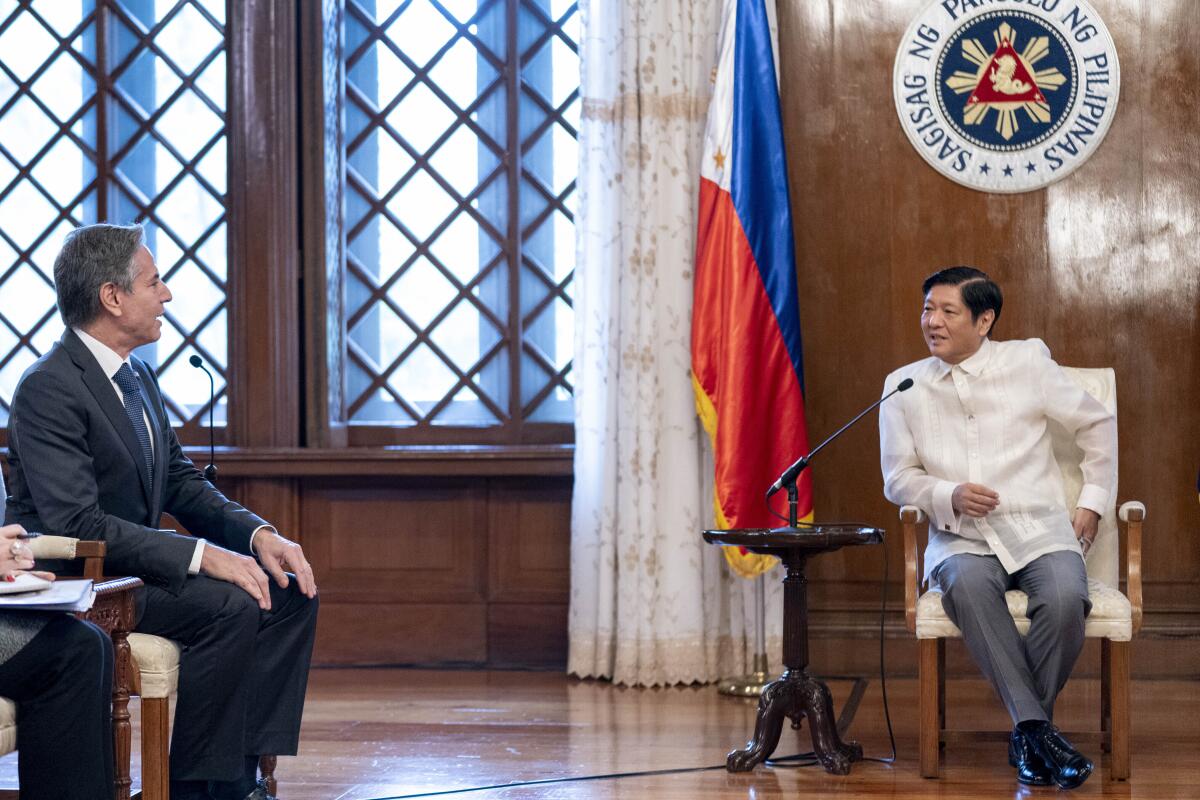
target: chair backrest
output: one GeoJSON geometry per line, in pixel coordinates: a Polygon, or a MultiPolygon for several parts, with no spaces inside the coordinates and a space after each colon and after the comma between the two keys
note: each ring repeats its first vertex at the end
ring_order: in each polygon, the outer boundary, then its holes
{"type": "MultiPolygon", "coordinates": [[[[1086,558],[1088,576],[1114,588],[1119,588],[1119,540],[1116,513],[1116,492],[1101,518],[1096,539],[1086,558]]],[[[1083,454],[1071,435],[1058,423],[1050,420],[1049,427],[1054,456],[1061,470],[1065,497],[1069,509],[1073,510],[1082,488],[1083,479],[1080,467],[1083,454]]],[[[1117,412],[1115,374],[1111,368],[1078,368],[1064,367],[1064,372],[1115,416],[1117,412]]]]}

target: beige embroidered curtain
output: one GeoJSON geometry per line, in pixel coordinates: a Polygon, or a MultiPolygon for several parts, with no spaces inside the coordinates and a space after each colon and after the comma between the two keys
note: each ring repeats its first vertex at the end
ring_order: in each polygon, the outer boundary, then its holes
{"type": "MultiPolygon", "coordinates": [[[[576,452],[572,521],[569,673],[583,677],[606,677],[625,685],[648,686],[710,681],[751,670],[753,648],[753,583],[730,576],[717,549],[702,542],[699,531],[712,525],[711,460],[695,412],[689,373],[692,285],[699,162],[721,16],[721,0],[580,0],[583,28],[577,271],[574,292],[576,327],[575,378],[576,452]]],[[[768,653],[775,662],[779,652],[781,597],[779,568],[767,574],[768,653]]]]}

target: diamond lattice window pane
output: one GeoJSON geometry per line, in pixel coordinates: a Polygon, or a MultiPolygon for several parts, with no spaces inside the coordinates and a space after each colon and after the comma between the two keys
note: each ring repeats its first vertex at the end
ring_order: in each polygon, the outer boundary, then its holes
{"type": "Polygon", "coordinates": [[[0,120],[0,144],[22,165],[27,165],[57,131],[57,125],[26,95],[19,99],[0,120]]]}
{"type": "Polygon", "coordinates": [[[387,205],[390,212],[399,220],[407,226],[418,239],[425,240],[454,210],[457,204],[436,182],[426,171],[420,171],[395,195],[387,205]]]}
{"type": "Polygon", "coordinates": [[[426,412],[452,389],[457,381],[456,377],[443,361],[435,355],[428,346],[422,344],[395,370],[388,380],[388,384],[399,394],[415,406],[426,412]]]}
{"type": "Polygon", "coordinates": [[[209,355],[207,360],[214,362],[216,367],[221,370],[225,368],[227,360],[228,340],[228,311],[223,308],[203,330],[196,337],[199,344],[209,355]]]}
{"type": "Polygon", "coordinates": [[[416,324],[424,329],[459,293],[442,274],[425,258],[421,256],[392,286],[387,293],[390,299],[406,311],[416,324]]]}
{"type": "Polygon", "coordinates": [[[500,165],[500,158],[489,149],[481,146],[479,138],[465,125],[461,125],[455,131],[437,150],[430,159],[431,166],[463,196],[470,194],[479,184],[480,180],[489,176],[500,165]]]}
{"type": "Polygon", "coordinates": [[[73,116],[85,102],[91,99],[95,92],[95,81],[71,55],[64,53],[56,58],[49,68],[43,73],[33,85],[32,90],[61,122],[65,122],[73,116]]]}
{"type": "Polygon", "coordinates": [[[436,425],[476,426],[495,425],[499,420],[495,414],[479,397],[472,389],[464,387],[454,397],[431,421],[436,425]]]}
{"type": "Polygon", "coordinates": [[[182,180],[160,204],[159,213],[164,223],[170,226],[173,232],[185,240],[196,240],[224,214],[224,206],[189,175],[182,180]]]}
{"type": "Polygon", "coordinates": [[[0,219],[4,220],[5,231],[20,248],[29,248],[34,242],[57,218],[57,212],[41,192],[27,180],[23,180],[16,187],[0,204],[0,219]]]}
{"type": "Polygon", "coordinates": [[[464,300],[459,302],[434,330],[429,338],[464,372],[471,370],[485,353],[501,340],[501,333],[468,301],[464,300]]]}
{"type": "Polygon", "coordinates": [[[189,330],[196,328],[224,299],[224,292],[211,281],[190,259],[170,277],[168,286],[175,298],[167,306],[169,313],[189,330]]]}
{"type": "Polygon", "coordinates": [[[22,12],[0,36],[0,53],[4,53],[3,64],[22,82],[27,81],[49,58],[57,46],[57,40],[47,29],[30,14],[22,12]]]}
{"type": "Polygon", "coordinates": [[[197,165],[197,171],[199,175],[209,182],[215,190],[223,194],[227,191],[227,146],[226,137],[221,136],[213,145],[197,165]]]}
{"type": "Polygon", "coordinates": [[[419,66],[425,65],[429,60],[455,33],[455,27],[427,0],[412,0],[411,4],[387,30],[388,35],[405,54],[419,66]]]}
{"type": "Polygon", "coordinates": [[[387,117],[387,122],[406,141],[419,152],[425,152],[455,119],[454,113],[423,83],[413,89],[393,110],[387,117]]]}
{"type": "Polygon", "coordinates": [[[369,45],[350,67],[347,73],[347,80],[378,108],[382,108],[403,90],[412,81],[413,73],[384,41],[376,41],[369,45]]]}
{"type": "Polygon", "coordinates": [[[185,159],[191,160],[212,138],[223,126],[223,121],[213,113],[207,105],[192,91],[185,91],[166,111],[156,123],[156,128],[185,159]]]}
{"type": "Polygon", "coordinates": [[[59,139],[46,155],[39,161],[32,171],[33,178],[61,205],[65,207],[71,206],[82,188],[93,181],[96,176],[95,163],[81,151],[79,147],[70,140],[64,137],[59,139]]]}
{"type": "Polygon", "coordinates": [[[155,40],[156,45],[186,74],[192,74],[199,65],[212,51],[223,43],[223,36],[190,4],[184,6],[180,12],[161,30],[155,40]]]}
{"type": "Polygon", "coordinates": [[[475,101],[483,90],[492,84],[498,76],[497,70],[485,59],[481,57],[479,51],[465,39],[459,39],[431,70],[430,75],[435,84],[457,104],[460,109],[465,109],[475,101]]]}
{"type": "Polygon", "coordinates": [[[348,159],[349,166],[375,191],[376,196],[382,196],[395,187],[412,166],[413,160],[398,142],[386,131],[376,128],[371,131],[363,142],[350,152],[348,159]]]}
{"type": "Polygon", "coordinates": [[[38,354],[44,354],[49,351],[52,346],[61,339],[65,328],[59,316],[56,311],[40,326],[31,338],[31,344],[38,354]]]}
{"type": "MultiPolygon", "coordinates": [[[[160,383],[175,404],[183,406],[189,420],[208,406],[210,392],[210,381],[203,371],[192,367],[186,358],[176,358],[160,375],[160,383]]],[[[213,382],[218,393],[226,385],[222,375],[213,371],[213,382]]]]}
{"type": "Polygon", "coordinates": [[[138,116],[145,118],[150,116],[157,107],[159,101],[164,100],[176,91],[181,81],[174,71],[170,68],[167,62],[148,50],[143,50],[132,63],[117,79],[116,86],[127,100],[136,104],[138,116]]]}
{"type": "MultiPolygon", "coordinates": [[[[45,23],[61,38],[67,38],[79,26],[83,19],[83,15],[91,11],[91,2],[63,2],[63,0],[35,0],[32,6],[45,23]]],[[[8,10],[0,9],[0,19],[7,18],[8,10]]]]}
{"type": "Polygon", "coordinates": [[[489,264],[500,251],[500,245],[482,230],[479,224],[468,213],[459,213],[448,228],[439,235],[430,248],[432,254],[461,282],[465,284],[472,280],[482,267],[489,264]]]}
{"type": "Polygon", "coordinates": [[[56,304],[56,296],[52,286],[32,268],[27,265],[21,265],[0,287],[0,295],[19,298],[19,302],[10,302],[4,304],[4,316],[19,330],[29,330],[56,304]]]}
{"type": "Polygon", "coordinates": [[[226,57],[223,51],[213,61],[200,75],[195,81],[195,85],[207,98],[224,111],[226,103],[226,57]]]}

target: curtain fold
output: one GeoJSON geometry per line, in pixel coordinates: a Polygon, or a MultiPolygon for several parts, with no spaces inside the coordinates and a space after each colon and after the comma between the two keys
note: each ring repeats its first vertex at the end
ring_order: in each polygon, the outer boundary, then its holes
{"type": "MultiPolygon", "coordinates": [[[[569,673],[583,677],[605,677],[623,685],[648,686],[710,681],[750,671],[754,646],[753,584],[730,576],[718,549],[702,542],[700,530],[712,526],[712,462],[695,411],[690,375],[690,335],[699,165],[721,16],[721,0],[580,0],[583,29],[577,270],[575,277],[575,478],[572,511],[569,673]]],[[[779,660],[782,596],[778,568],[766,575],[768,655],[779,660]]]]}

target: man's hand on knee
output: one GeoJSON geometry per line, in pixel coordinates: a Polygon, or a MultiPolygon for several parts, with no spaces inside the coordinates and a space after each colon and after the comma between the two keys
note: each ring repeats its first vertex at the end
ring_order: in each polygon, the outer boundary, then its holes
{"type": "Polygon", "coordinates": [[[271,607],[269,588],[267,575],[254,559],[225,549],[208,542],[205,546],[200,566],[200,572],[210,577],[237,585],[249,594],[263,610],[269,611],[271,607]]]}
{"type": "Polygon", "coordinates": [[[312,569],[303,552],[301,546],[272,531],[263,530],[253,539],[253,547],[263,566],[270,574],[281,588],[287,588],[289,580],[286,572],[290,571],[295,575],[299,589],[308,599],[315,597],[317,590],[312,569]]]}
{"type": "Polygon", "coordinates": [[[961,483],[954,489],[951,500],[952,506],[958,513],[981,519],[997,507],[999,502],[999,495],[989,488],[980,484],[970,483],[961,483]]]}
{"type": "Polygon", "coordinates": [[[1097,534],[1100,515],[1093,510],[1077,506],[1072,519],[1072,523],[1075,534],[1085,555],[1089,552],[1097,534]]]}

